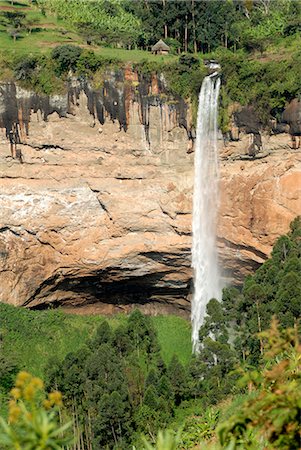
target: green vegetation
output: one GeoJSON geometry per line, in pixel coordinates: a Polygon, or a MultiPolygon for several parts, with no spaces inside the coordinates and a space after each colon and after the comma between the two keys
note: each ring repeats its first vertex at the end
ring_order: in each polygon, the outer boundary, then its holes
{"type": "Polygon", "coordinates": [[[155,446],[154,446],[146,440],[144,440],[145,450],[175,450],[177,449],[179,444],[180,444],[180,437],[179,433],[176,435],[171,432],[167,430],[166,432],[159,431],[155,446]]]}
{"type": "Polygon", "coordinates": [[[117,0],[106,1],[72,0],[68,3],[63,0],[41,0],[31,1],[21,0],[12,3],[8,0],[1,0],[0,7],[5,11],[14,11],[27,15],[22,22],[22,38],[27,39],[26,30],[30,29],[39,31],[47,29],[57,36],[61,33],[72,43],[86,43],[86,45],[102,45],[114,48],[139,48],[145,50],[163,37],[170,46],[172,52],[210,52],[220,47],[236,50],[241,48],[247,51],[263,51],[269,46],[277,44],[282,38],[293,36],[300,31],[300,2],[291,0],[258,1],[251,0],[211,2],[190,0],[179,2],[168,0],[154,2],[150,0],[125,0],[121,2],[117,0]]]}
{"type": "Polygon", "coordinates": [[[299,78],[301,63],[301,56],[299,50],[293,50],[290,55],[280,60],[274,60],[272,56],[269,58],[255,59],[247,55],[241,51],[234,53],[224,50],[216,54],[222,66],[222,76],[224,81],[222,91],[222,104],[225,110],[236,101],[241,105],[253,105],[260,121],[266,126],[272,115],[279,120],[282,112],[288,101],[300,96],[301,92],[301,88],[299,78]]]}
{"type": "Polygon", "coordinates": [[[233,110],[233,104],[252,105],[260,123],[267,127],[271,116],[279,119],[287,102],[301,94],[299,81],[300,63],[301,2],[290,0],[231,0],[214,2],[189,0],[178,2],[167,0],[153,2],[149,0],[100,0],[96,1],[84,0],[45,0],[10,2],[6,0],[0,0],[0,54],[2,52],[0,74],[3,79],[9,79],[14,76],[18,81],[40,93],[50,94],[63,91],[71,69],[74,76],[84,76],[93,81],[97,87],[101,86],[104,72],[107,68],[122,68],[131,64],[141,73],[162,73],[167,81],[171,95],[191,99],[195,111],[197,102],[197,94],[206,71],[198,62],[197,52],[202,53],[202,58],[217,58],[222,66],[222,90],[219,122],[223,133],[229,131],[229,116],[233,110]],[[170,46],[170,54],[165,56],[152,55],[149,50],[154,43],[163,37],[170,46]],[[31,61],[28,74],[24,67],[19,77],[20,60],[31,61]],[[56,56],[56,52],[66,53],[63,65],[56,56]],[[191,52],[195,52],[194,63],[193,57],[185,56],[191,52]],[[69,61],[73,50],[73,62],[69,61]]]}
{"type": "MultiPolygon", "coordinates": [[[[44,378],[45,373],[44,369],[50,359],[56,355],[61,361],[68,352],[72,352],[85,343],[91,335],[95,333],[98,326],[103,322],[104,318],[100,316],[86,316],[66,314],[58,309],[54,310],[36,311],[17,308],[4,304],[0,304],[1,355],[3,356],[3,365],[9,360],[11,375],[7,391],[9,390],[18,368],[27,370],[36,376],[44,378]],[[12,362],[10,355],[15,355],[12,362]]],[[[151,319],[158,335],[159,344],[162,348],[162,357],[167,364],[174,352],[183,363],[188,362],[191,356],[190,329],[189,322],[176,316],[158,316],[151,319]]],[[[125,316],[121,315],[108,319],[109,323],[114,329],[126,321],[125,316]]],[[[2,363],[0,359],[0,380],[2,363]]],[[[3,369],[3,376],[8,371],[3,369]]]]}
{"type": "Polygon", "coordinates": [[[301,283],[301,217],[292,222],[290,232],[276,242],[270,259],[260,267],[252,277],[247,278],[241,291],[233,288],[225,288],[221,304],[214,299],[208,303],[206,320],[200,330],[201,349],[197,355],[191,357],[190,326],[185,320],[173,316],[149,318],[135,310],[129,317],[118,316],[105,320],[101,317],[69,316],[57,310],[36,312],[1,305],[2,358],[0,362],[0,377],[2,398],[6,397],[18,368],[28,368],[36,374],[42,374],[49,388],[53,386],[62,392],[66,409],[63,414],[73,418],[75,437],[86,443],[83,448],[153,448],[193,448],[197,445],[210,449],[232,449],[257,450],[265,448],[297,449],[299,444],[300,392],[300,346],[298,342],[298,321],[300,317],[301,283]],[[170,432],[158,434],[161,429],[170,429],[170,432]]]}
{"type": "Polygon", "coordinates": [[[238,449],[243,448],[257,449],[260,441],[268,443],[273,448],[287,450],[298,450],[300,445],[301,383],[301,369],[300,365],[301,349],[298,337],[297,328],[280,330],[277,321],[273,320],[271,328],[265,332],[260,333],[259,337],[264,341],[263,366],[260,370],[256,369],[247,371],[240,380],[240,384],[247,387],[254,392],[252,396],[244,402],[239,411],[219,426],[218,432],[221,444],[226,448],[238,449]]]}
{"type": "Polygon", "coordinates": [[[58,450],[73,443],[74,440],[71,434],[66,435],[66,431],[71,427],[72,422],[67,423],[60,425],[61,420],[60,409],[62,406],[62,397],[60,392],[52,392],[47,395],[44,390],[43,383],[39,378],[33,377],[27,372],[22,371],[17,375],[15,387],[11,390],[8,411],[8,422],[0,417],[0,439],[1,449],[6,450],[18,449],[29,450],[58,450]]]}
{"type": "Polygon", "coordinates": [[[28,1],[20,0],[12,4],[7,0],[0,0],[0,50],[6,56],[25,55],[31,53],[39,54],[49,52],[49,45],[63,43],[67,43],[74,40],[79,42],[76,38],[76,33],[68,32],[65,33],[63,22],[57,19],[56,15],[44,15],[34,6],[34,2],[29,3],[28,1]],[[18,32],[15,37],[11,34],[12,28],[18,32]],[[18,19],[17,23],[12,20],[15,16],[18,19]]]}
{"type": "Polygon", "coordinates": [[[170,315],[166,316],[156,316],[151,319],[155,329],[160,347],[161,347],[161,354],[163,359],[166,364],[170,363],[172,357],[175,353],[182,364],[187,365],[191,358],[191,331],[190,322],[179,317],[170,315]]]}
{"type": "MultiPolygon", "coordinates": [[[[300,350],[298,342],[301,296],[301,221],[298,217],[291,225],[291,231],[276,242],[270,259],[252,276],[246,279],[241,290],[230,287],[224,290],[222,302],[212,299],[207,306],[207,315],[200,332],[200,353],[191,357],[190,328],[187,321],[173,316],[148,318],[136,311],[128,317],[120,316],[109,319],[67,315],[61,311],[31,311],[0,305],[1,356],[0,361],[0,392],[2,412],[17,371],[23,368],[44,379],[48,386],[55,386],[61,390],[65,400],[64,414],[73,418],[75,435],[81,440],[83,449],[100,448],[124,449],[129,448],[200,448],[232,450],[297,449],[300,441],[300,350]]],[[[153,73],[162,74],[167,83],[167,95],[189,99],[196,110],[198,92],[206,72],[202,59],[218,59],[222,67],[221,104],[219,122],[223,132],[229,131],[229,116],[237,105],[252,107],[259,124],[267,126],[271,117],[279,119],[287,102],[301,95],[300,78],[301,2],[290,0],[252,0],[213,2],[189,0],[175,1],[127,0],[38,0],[0,1],[0,74],[2,79],[15,79],[22,85],[40,93],[51,94],[64,91],[71,77],[88,80],[98,90],[102,85],[106,71],[133,68],[141,81],[150,80],[153,73]],[[149,48],[162,36],[170,46],[170,56],[151,55],[149,48]]],[[[14,397],[13,409],[22,423],[13,425],[2,422],[2,445],[12,448],[13,435],[20,448],[25,445],[19,438],[23,432],[28,410],[23,398],[14,397]]],[[[58,415],[48,416],[38,403],[35,408],[42,413],[36,420],[50,422],[50,431],[56,433],[58,415]]]]}
{"type": "Polygon", "coordinates": [[[121,2],[115,0],[107,1],[103,0],[93,1],[74,0],[70,2],[63,0],[38,0],[39,7],[52,11],[80,32],[85,38],[88,45],[93,42],[100,43],[105,42],[116,43],[121,42],[125,45],[130,45],[137,40],[140,33],[140,23],[139,19],[129,12],[126,11],[121,2]]]}
{"type": "Polygon", "coordinates": [[[68,408],[76,413],[78,424],[78,434],[84,442],[89,442],[94,448],[127,448],[132,442],[141,445],[140,434],[146,432],[153,436],[159,428],[166,425],[175,407],[186,397],[186,371],[175,354],[167,367],[160,354],[160,348],[152,321],[136,310],[129,316],[127,321],[113,330],[105,320],[98,328],[95,336],[76,351],[68,354],[64,360],[52,359],[49,363],[46,375],[49,385],[55,385],[64,395],[68,408]]]}

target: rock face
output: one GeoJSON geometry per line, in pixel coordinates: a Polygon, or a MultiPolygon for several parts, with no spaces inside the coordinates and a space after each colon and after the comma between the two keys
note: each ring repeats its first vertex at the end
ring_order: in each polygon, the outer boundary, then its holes
{"type": "Polygon", "coordinates": [[[301,214],[301,152],[293,151],[284,143],[290,140],[287,135],[278,135],[264,141],[265,157],[254,159],[228,159],[221,162],[221,190],[219,236],[220,253],[223,263],[225,278],[242,281],[243,277],[257,268],[260,263],[264,262],[271,251],[272,246],[279,235],[284,234],[289,230],[289,225],[294,217],[301,214]]]}
{"type": "MultiPolygon", "coordinates": [[[[189,311],[192,274],[190,266],[192,193],[193,187],[193,155],[191,151],[189,110],[181,99],[173,102],[162,100],[160,83],[153,79],[145,83],[131,72],[124,75],[133,87],[122,90],[119,81],[114,80],[115,91],[111,92],[108,84],[100,94],[93,93],[85,86],[74,85],[65,98],[59,97],[42,100],[11,85],[2,87],[0,102],[0,120],[3,130],[0,145],[0,301],[37,308],[45,307],[50,303],[72,309],[106,313],[128,310],[137,305],[147,313],[189,311]],[[22,155],[21,162],[11,157],[11,146],[22,155]],[[7,92],[14,108],[7,108],[7,92]],[[139,82],[139,90],[133,89],[139,82]]],[[[264,157],[246,160],[240,154],[246,152],[249,137],[245,135],[225,148],[221,139],[221,204],[218,236],[221,262],[225,278],[239,283],[243,277],[266,259],[277,236],[287,231],[290,221],[301,212],[301,152],[289,149],[289,136],[283,134],[263,139],[264,157]]]]}

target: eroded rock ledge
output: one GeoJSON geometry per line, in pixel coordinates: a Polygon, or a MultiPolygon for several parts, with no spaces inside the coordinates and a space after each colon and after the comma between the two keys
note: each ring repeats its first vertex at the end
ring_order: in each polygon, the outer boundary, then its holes
{"type": "MultiPolygon", "coordinates": [[[[96,102],[91,110],[90,94],[77,87],[64,112],[49,110],[46,116],[28,100],[31,94],[15,90],[17,116],[4,117],[6,101],[2,95],[1,123],[4,128],[0,143],[0,301],[42,309],[50,304],[67,306],[71,310],[108,313],[128,310],[137,305],[147,313],[168,312],[187,313],[189,309],[192,273],[190,266],[192,189],[193,185],[193,154],[189,154],[189,110],[170,101],[152,101],[147,104],[147,122],[143,116],[143,100],[135,92],[128,96],[125,111],[126,128],[110,111],[116,101],[115,95],[106,92],[106,101],[111,104],[103,109],[106,120],[99,123],[96,102]],[[17,130],[19,139],[16,145],[22,154],[23,164],[10,157],[9,130],[17,130]]],[[[245,152],[250,138],[245,134],[225,147],[221,138],[221,202],[219,232],[220,256],[225,278],[239,283],[243,277],[266,259],[277,236],[287,231],[290,221],[301,212],[301,152],[290,149],[288,135],[263,136],[263,147],[269,156],[252,160],[240,160],[235,157],[245,152]]],[[[159,94],[154,79],[148,88],[159,94]]],[[[47,105],[53,104],[54,99],[47,99],[47,105]]]]}

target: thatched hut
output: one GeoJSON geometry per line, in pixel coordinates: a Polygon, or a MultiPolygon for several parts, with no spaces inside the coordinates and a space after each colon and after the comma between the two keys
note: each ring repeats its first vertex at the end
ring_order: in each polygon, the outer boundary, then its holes
{"type": "Polygon", "coordinates": [[[168,54],[170,49],[171,48],[160,39],[152,48],[152,53],[155,54],[161,55],[168,54]]]}

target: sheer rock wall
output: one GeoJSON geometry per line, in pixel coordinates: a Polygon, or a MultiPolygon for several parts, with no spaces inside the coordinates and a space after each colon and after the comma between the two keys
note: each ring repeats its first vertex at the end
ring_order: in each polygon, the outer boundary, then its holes
{"type": "MultiPolygon", "coordinates": [[[[0,149],[0,301],[42,309],[51,303],[76,311],[109,313],[128,310],[137,305],[147,313],[167,312],[188,313],[192,286],[191,255],[191,215],[193,180],[192,128],[189,108],[182,99],[171,99],[165,91],[164,80],[153,78],[145,81],[131,71],[109,75],[101,91],[94,91],[85,83],[75,82],[69,86],[68,95],[42,98],[11,84],[2,84],[0,94],[0,124],[2,128],[0,149]],[[10,157],[13,149],[21,160],[10,157]]],[[[221,264],[225,280],[233,279],[237,283],[267,258],[276,237],[287,231],[291,220],[301,212],[301,152],[290,148],[288,134],[263,136],[263,153],[254,159],[245,156],[250,136],[241,133],[240,139],[227,145],[220,139],[221,163],[221,201],[218,237],[221,264]]]]}

